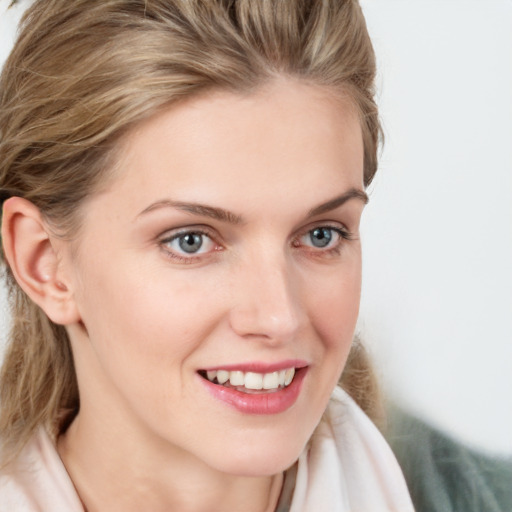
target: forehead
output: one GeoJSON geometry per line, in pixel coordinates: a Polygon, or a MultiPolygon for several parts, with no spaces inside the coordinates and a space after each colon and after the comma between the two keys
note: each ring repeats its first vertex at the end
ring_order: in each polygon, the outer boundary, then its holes
{"type": "Polygon", "coordinates": [[[119,165],[109,192],[122,193],[131,204],[143,205],[155,200],[155,195],[160,195],[162,199],[180,194],[187,200],[203,202],[226,201],[225,192],[234,206],[246,207],[248,201],[254,204],[264,196],[270,201],[282,199],[283,191],[302,193],[307,189],[315,202],[315,193],[322,195],[321,200],[335,187],[337,192],[354,186],[363,188],[363,142],[358,115],[349,98],[335,95],[327,89],[294,81],[280,80],[245,95],[222,91],[215,91],[175,104],[142,123],[126,136],[121,147],[119,165]]]}

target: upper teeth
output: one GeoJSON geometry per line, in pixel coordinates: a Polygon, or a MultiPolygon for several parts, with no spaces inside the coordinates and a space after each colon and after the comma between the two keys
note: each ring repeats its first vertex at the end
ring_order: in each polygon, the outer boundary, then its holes
{"type": "Polygon", "coordinates": [[[246,372],[238,371],[216,370],[207,371],[206,374],[209,381],[214,382],[216,379],[219,384],[224,384],[228,382],[231,386],[240,387],[244,387],[248,389],[258,390],[263,389],[267,390],[276,389],[280,387],[288,386],[292,381],[295,373],[295,368],[288,368],[288,369],[267,373],[246,372]]]}

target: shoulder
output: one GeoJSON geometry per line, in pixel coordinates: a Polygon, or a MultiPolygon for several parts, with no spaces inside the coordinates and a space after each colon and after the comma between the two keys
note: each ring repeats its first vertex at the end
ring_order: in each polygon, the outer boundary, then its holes
{"type": "Polygon", "coordinates": [[[468,512],[503,512],[512,510],[512,460],[493,458],[470,449],[422,421],[393,408],[390,412],[390,426],[386,436],[402,468],[417,511],[442,512],[455,512],[461,510],[468,512]]]}
{"type": "Polygon", "coordinates": [[[45,512],[50,510],[54,512],[83,512],[83,509],[69,477],[59,457],[54,445],[44,430],[40,429],[22,451],[16,462],[4,469],[0,474],[0,511],[9,510],[20,512],[45,512]]]}

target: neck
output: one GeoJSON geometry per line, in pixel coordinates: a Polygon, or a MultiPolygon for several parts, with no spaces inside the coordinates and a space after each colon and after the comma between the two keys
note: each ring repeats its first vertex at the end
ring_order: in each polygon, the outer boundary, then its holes
{"type": "Polygon", "coordinates": [[[89,420],[84,413],[80,413],[67,431],[58,439],[58,451],[87,512],[127,512],[145,510],[159,511],[202,512],[243,510],[247,512],[270,512],[275,510],[282,484],[282,475],[250,477],[226,474],[215,470],[193,456],[172,448],[162,449],[162,445],[152,447],[142,440],[138,443],[134,437],[106,428],[105,423],[89,420]]]}

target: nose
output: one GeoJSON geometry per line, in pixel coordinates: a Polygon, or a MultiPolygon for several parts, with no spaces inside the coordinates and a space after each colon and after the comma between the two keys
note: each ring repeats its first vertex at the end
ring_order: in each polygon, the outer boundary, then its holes
{"type": "Polygon", "coordinates": [[[292,341],[304,323],[306,315],[300,294],[300,285],[294,277],[292,267],[283,260],[268,258],[264,261],[252,262],[245,265],[234,274],[233,291],[233,303],[230,313],[230,321],[231,327],[239,336],[263,339],[268,344],[279,345],[292,341]]]}

